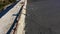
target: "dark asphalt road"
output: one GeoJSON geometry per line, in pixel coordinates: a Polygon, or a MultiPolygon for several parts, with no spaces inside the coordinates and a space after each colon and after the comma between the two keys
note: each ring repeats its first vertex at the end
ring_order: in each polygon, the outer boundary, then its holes
{"type": "Polygon", "coordinates": [[[26,31],[26,34],[60,34],[60,0],[38,0],[34,1],[28,1],[27,10],[26,23],[26,29],[25,27],[26,31]]]}

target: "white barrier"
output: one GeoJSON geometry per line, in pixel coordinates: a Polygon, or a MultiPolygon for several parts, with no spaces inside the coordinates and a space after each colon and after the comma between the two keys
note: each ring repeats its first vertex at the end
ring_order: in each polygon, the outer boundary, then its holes
{"type": "Polygon", "coordinates": [[[16,17],[17,16],[13,16],[13,14],[17,14],[22,6],[24,5],[20,3],[22,2],[20,1],[11,9],[1,18],[0,19],[0,34],[6,34],[7,32],[10,28],[14,21],[16,17]]]}
{"type": "Polygon", "coordinates": [[[21,12],[21,15],[19,20],[18,23],[16,34],[25,34],[25,29],[24,31],[25,25],[25,23],[26,11],[27,0],[25,0],[25,3],[21,12]]]}

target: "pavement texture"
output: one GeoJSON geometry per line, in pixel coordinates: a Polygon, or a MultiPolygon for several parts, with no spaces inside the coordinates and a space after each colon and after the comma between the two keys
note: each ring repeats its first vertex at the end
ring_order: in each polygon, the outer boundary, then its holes
{"type": "Polygon", "coordinates": [[[36,1],[32,0],[31,1],[29,0],[28,1],[27,7],[27,11],[26,22],[25,20],[26,25],[25,30],[26,28],[26,34],[60,34],[60,0],[34,0],[36,1]]]}

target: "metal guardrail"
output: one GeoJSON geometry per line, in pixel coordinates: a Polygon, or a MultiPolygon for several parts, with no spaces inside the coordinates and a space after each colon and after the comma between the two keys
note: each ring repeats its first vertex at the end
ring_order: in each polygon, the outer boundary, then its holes
{"type": "Polygon", "coordinates": [[[0,34],[10,34],[11,31],[14,25],[14,24],[17,20],[16,20],[18,16],[20,14],[20,12],[22,10],[23,4],[21,3],[21,1],[18,2],[13,8],[10,9],[4,16],[0,18],[0,34]],[[12,24],[12,27],[11,27],[12,24]],[[15,21],[15,22],[14,21],[15,21]],[[13,23],[14,22],[14,23],[13,23]],[[11,28],[10,27],[11,27],[11,28]]]}

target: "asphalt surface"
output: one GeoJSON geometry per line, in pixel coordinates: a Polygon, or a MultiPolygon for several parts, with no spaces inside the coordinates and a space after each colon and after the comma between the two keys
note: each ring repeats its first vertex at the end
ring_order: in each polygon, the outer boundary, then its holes
{"type": "Polygon", "coordinates": [[[26,29],[26,34],[60,34],[60,0],[34,0],[36,1],[32,0],[33,1],[28,0],[27,9],[26,23],[25,31],[26,29]]]}

